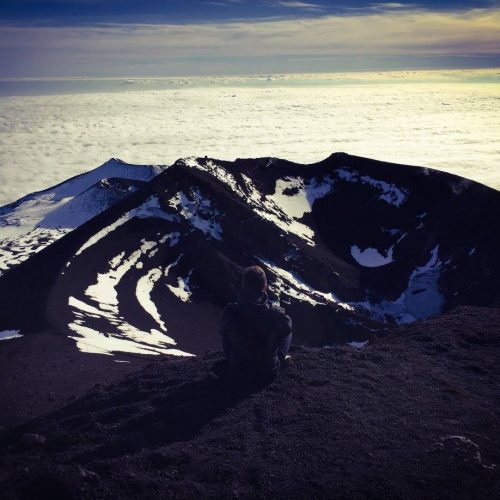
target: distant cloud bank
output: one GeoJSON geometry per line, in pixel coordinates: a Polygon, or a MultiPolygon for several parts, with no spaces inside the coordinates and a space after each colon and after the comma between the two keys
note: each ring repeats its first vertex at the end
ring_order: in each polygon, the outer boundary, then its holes
{"type": "Polygon", "coordinates": [[[357,81],[349,83],[348,74],[339,83],[335,74],[328,83],[321,74],[297,81],[290,78],[250,85],[245,79],[232,79],[228,82],[209,82],[203,87],[196,84],[165,90],[130,90],[100,93],[78,93],[71,95],[31,96],[0,98],[2,113],[0,122],[0,206],[27,193],[44,188],[95,167],[112,157],[139,164],[170,164],[180,157],[205,155],[230,160],[240,157],[274,156],[306,163],[322,160],[336,150],[383,160],[438,168],[500,188],[498,169],[500,154],[498,83],[494,83],[498,70],[463,71],[452,72],[400,72],[373,76],[356,74],[357,81]]]}

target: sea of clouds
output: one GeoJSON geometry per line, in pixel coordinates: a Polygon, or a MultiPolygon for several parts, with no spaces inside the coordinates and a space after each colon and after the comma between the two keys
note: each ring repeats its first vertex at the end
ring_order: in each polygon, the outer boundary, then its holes
{"type": "Polygon", "coordinates": [[[181,85],[159,90],[144,90],[138,85],[122,85],[119,91],[54,95],[0,96],[0,205],[13,201],[25,194],[45,188],[93,168],[114,156],[132,163],[169,164],[184,156],[206,156],[230,160],[240,157],[279,157],[306,163],[318,161],[337,151],[389,161],[431,167],[460,175],[500,189],[500,87],[498,83],[459,82],[434,79],[416,81],[387,77],[380,81],[357,79],[345,83],[318,81],[281,82],[270,78],[253,86],[236,80],[227,84],[181,85]]]}

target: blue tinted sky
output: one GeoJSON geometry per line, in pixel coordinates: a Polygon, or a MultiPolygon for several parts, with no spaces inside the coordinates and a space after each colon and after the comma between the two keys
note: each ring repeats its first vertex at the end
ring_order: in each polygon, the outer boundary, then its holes
{"type": "Polygon", "coordinates": [[[500,1],[437,1],[389,2],[298,0],[50,0],[1,0],[0,7],[0,77],[117,76],[159,76],[272,72],[333,71],[433,67],[477,67],[500,66],[500,1]]]}
{"type": "Polygon", "coordinates": [[[463,1],[451,0],[419,0],[408,2],[372,2],[360,0],[349,1],[315,0],[131,0],[3,0],[0,4],[0,18],[15,23],[29,23],[58,25],[126,22],[127,23],[174,23],[206,22],[226,20],[251,20],[267,18],[314,17],[329,15],[364,15],[376,12],[400,9],[425,9],[433,11],[458,11],[476,8],[490,8],[498,6],[499,2],[492,0],[463,1]]]}

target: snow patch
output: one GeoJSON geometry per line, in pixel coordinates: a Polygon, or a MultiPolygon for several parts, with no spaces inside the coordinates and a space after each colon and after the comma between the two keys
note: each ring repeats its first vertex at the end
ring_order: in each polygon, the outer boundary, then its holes
{"type": "Polygon", "coordinates": [[[120,263],[122,261],[125,254],[125,252],[124,251],[112,259],[109,263],[112,269],[116,268],[120,263]]]}
{"type": "Polygon", "coordinates": [[[380,194],[380,199],[389,204],[399,207],[406,201],[408,193],[407,190],[398,187],[391,183],[374,179],[369,176],[360,176],[358,172],[345,169],[336,170],[338,178],[349,182],[359,182],[370,185],[377,189],[380,194]]]}
{"type": "Polygon", "coordinates": [[[355,341],[349,342],[348,345],[359,349],[364,347],[369,343],[368,339],[367,341],[360,341],[362,342],[355,341]]]}
{"type": "Polygon", "coordinates": [[[200,230],[205,234],[218,240],[222,240],[222,229],[218,221],[220,215],[218,211],[212,208],[210,200],[204,198],[196,187],[189,190],[190,197],[180,190],[174,197],[169,200],[168,204],[177,210],[178,214],[191,223],[195,227],[200,230]]]}
{"type": "Polygon", "coordinates": [[[119,183],[111,182],[104,178],[102,181],[83,192],[73,198],[65,198],[58,202],[56,208],[48,213],[38,222],[37,226],[43,228],[73,229],[83,224],[94,217],[103,212],[121,200],[128,196],[138,189],[131,186],[129,189],[122,188],[119,183]]]}
{"type": "Polygon", "coordinates": [[[431,252],[431,256],[428,262],[423,266],[416,269],[410,276],[406,299],[406,305],[409,313],[417,319],[422,319],[440,313],[445,299],[439,291],[438,286],[439,279],[442,266],[442,262],[438,259],[439,245],[437,245],[431,252]]]}
{"type": "Polygon", "coordinates": [[[276,180],[275,193],[267,197],[268,200],[272,200],[289,218],[299,219],[311,211],[313,205],[316,200],[323,197],[332,191],[333,187],[333,179],[329,176],[320,183],[317,179],[313,179],[306,181],[300,177],[284,177],[286,178],[276,180]]]}
{"type": "MultiPolygon", "coordinates": [[[[137,250],[130,255],[129,258],[122,261],[106,273],[99,273],[97,277],[97,283],[88,287],[84,293],[99,305],[101,309],[113,312],[118,314],[118,298],[116,288],[122,278],[132,267],[136,265],[142,254],[156,246],[157,242],[142,240],[142,244],[139,250],[137,250]]],[[[113,259],[114,262],[118,256],[113,259]]]]}
{"type": "Polygon", "coordinates": [[[439,245],[436,245],[431,252],[428,262],[422,266],[416,268],[410,275],[407,288],[396,300],[390,301],[385,300],[378,303],[363,302],[351,303],[352,306],[360,307],[368,311],[374,319],[382,321],[387,321],[387,317],[391,318],[398,324],[410,323],[418,319],[424,319],[441,312],[444,299],[438,288],[438,284],[443,263],[438,259],[439,245]]]}
{"type": "Polygon", "coordinates": [[[274,195],[265,195],[259,191],[248,176],[240,174],[240,183],[234,175],[221,166],[210,160],[203,163],[198,162],[195,158],[187,158],[182,161],[188,166],[206,171],[229,187],[232,191],[253,209],[260,217],[273,223],[285,232],[294,234],[301,238],[306,240],[309,245],[314,246],[314,230],[299,220],[306,213],[310,212],[314,201],[328,194],[333,188],[333,179],[328,177],[321,181],[315,179],[305,180],[301,177],[287,177],[277,180],[274,195]]]}
{"type": "Polygon", "coordinates": [[[167,240],[171,240],[169,242],[169,246],[172,247],[178,244],[178,243],[180,239],[180,233],[178,232],[173,232],[163,236],[159,241],[160,244],[164,244],[167,240]]]}
{"type": "Polygon", "coordinates": [[[136,289],[136,296],[139,303],[148,314],[150,314],[160,327],[162,331],[166,332],[167,329],[157,309],[156,305],[151,298],[151,293],[157,281],[161,278],[163,273],[160,267],[149,271],[146,275],[139,279],[136,289]]]}
{"type": "MultiPolygon", "coordinates": [[[[306,240],[311,246],[315,245],[314,239],[315,235],[311,228],[299,220],[306,214],[310,212],[315,201],[329,193],[333,188],[333,180],[329,176],[322,181],[313,178],[307,181],[300,177],[287,177],[277,180],[274,195],[264,195],[257,191],[251,180],[247,176],[242,175],[246,190],[250,195],[248,199],[255,212],[263,218],[272,222],[284,231],[292,233],[306,240]]],[[[243,194],[242,198],[247,199],[243,194]]]]}
{"type": "Polygon", "coordinates": [[[0,209],[0,239],[23,236],[37,228],[48,229],[62,228],[68,231],[77,227],[131,193],[135,189],[124,189],[109,182],[109,178],[117,178],[141,181],[148,181],[157,175],[166,167],[162,166],[131,165],[112,159],[94,170],[74,177],[62,183],[47,189],[24,196],[16,202],[5,206],[0,209]]]}
{"type": "Polygon", "coordinates": [[[260,262],[274,275],[275,281],[270,286],[271,290],[282,300],[286,303],[290,303],[289,300],[282,299],[283,294],[284,295],[302,302],[307,302],[314,306],[319,305],[332,304],[336,304],[348,310],[354,310],[351,306],[347,304],[339,302],[337,298],[331,293],[320,292],[307,285],[300,277],[281,268],[265,258],[257,257],[260,262]]]}
{"type": "Polygon", "coordinates": [[[165,335],[167,329],[159,314],[155,304],[151,298],[151,292],[156,282],[162,275],[162,269],[154,269],[138,280],[136,288],[136,295],[138,302],[148,314],[152,316],[162,331],[153,329],[149,332],[144,331],[127,322],[119,313],[119,305],[117,291],[117,287],[122,279],[131,269],[136,267],[141,256],[146,254],[156,247],[157,242],[142,239],[140,248],[127,256],[124,251],[110,260],[110,269],[105,273],[99,273],[95,284],[88,287],[85,292],[91,303],[85,302],[74,297],[69,297],[68,304],[73,309],[74,320],[67,326],[79,336],[72,337],[77,343],[78,348],[84,352],[88,352],[112,355],[115,352],[129,352],[143,354],[168,354],[190,356],[192,355],[170,347],[176,344],[175,340],[165,335]]]}
{"type": "Polygon", "coordinates": [[[112,224],[102,229],[92,236],[75,254],[76,257],[94,245],[113,231],[134,217],[145,218],[151,217],[156,218],[160,218],[171,221],[177,220],[176,217],[163,211],[160,205],[160,202],[157,196],[151,196],[142,204],[123,215],[112,224]]]}
{"type": "MultiPolygon", "coordinates": [[[[178,277],[176,286],[170,285],[166,285],[172,293],[184,302],[188,302],[192,294],[190,288],[189,283],[193,270],[192,268],[191,270],[186,278],[178,277]]],[[[168,265],[165,269],[164,274],[166,278],[169,274],[170,270],[179,263],[180,259],[184,256],[180,254],[175,261],[168,265]]]]}
{"type": "Polygon", "coordinates": [[[0,332],[0,341],[3,340],[8,340],[16,338],[20,338],[24,335],[20,334],[20,330],[6,330],[0,332]]]}
{"type": "Polygon", "coordinates": [[[80,325],[74,322],[69,325],[72,330],[80,336],[68,336],[75,340],[80,351],[87,353],[108,355],[112,355],[116,352],[126,352],[130,353],[152,355],[167,354],[179,356],[191,356],[193,355],[176,349],[159,347],[165,342],[165,336],[154,330],[150,333],[141,331],[132,327],[126,330],[130,338],[116,336],[110,333],[102,333],[96,330],[86,326],[80,325]]]}
{"type": "Polygon", "coordinates": [[[190,289],[189,284],[190,278],[193,271],[192,269],[186,278],[178,277],[178,281],[177,286],[167,285],[170,291],[184,302],[189,302],[192,293],[190,289]]]}
{"type": "Polygon", "coordinates": [[[67,302],[73,309],[76,320],[67,326],[79,336],[69,336],[77,342],[77,346],[82,352],[108,355],[112,355],[116,352],[125,352],[137,354],[147,354],[151,355],[168,354],[179,356],[191,356],[193,355],[167,346],[175,345],[175,341],[158,330],[153,329],[149,332],[142,331],[127,322],[115,313],[99,309],[71,296],[67,302]],[[105,331],[88,326],[94,316],[108,321],[109,327],[105,331]]]}
{"type": "MultiPolygon", "coordinates": [[[[69,232],[67,229],[43,229],[37,228],[30,232],[16,236],[6,238],[0,241],[0,276],[4,272],[27,260],[34,254],[39,252],[69,232]]],[[[0,227],[0,234],[4,233],[4,228],[0,227]]]]}
{"type": "Polygon", "coordinates": [[[354,259],[359,265],[372,268],[376,267],[380,267],[388,264],[393,262],[393,248],[395,247],[390,247],[385,256],[380,253],[377,249],[369,247],[363,250],[356,245],[352,245],[351,248],[351,254],[354,259]]]}

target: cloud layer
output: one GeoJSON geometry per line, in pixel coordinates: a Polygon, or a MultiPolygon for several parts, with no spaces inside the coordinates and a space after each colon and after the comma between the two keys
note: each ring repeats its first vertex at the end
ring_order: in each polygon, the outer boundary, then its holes
{"type": "Polygon", "coordinates": [[[257,88],[243,84],[153,91],[136,91],[89,94],[0,98],[0,205],[12,201],[24,194],[44,188],[95,167],[112,157],[119,157],[128,162],[170,164],[178,158],[192,155],[222,158],[275,156],[306,163],[321,160],[336,150],[378,159],[439,168],[500,188],[498,169],[500,158],[498,84],[449,83],[450,78],[439,79],[439,75],[425,75],[426,83],[410,83],[415,75],[388,74],[377,84],[361,79],[356,83],[331,84],[296,81],[257,88]]]}
{"type": "MultiPolygon", "coordinates": [[[[390,57],[399,59],[400,67],[405,67],[405,59],[416,56],[439,57],[468,57],[487,56],[495,58],[500,64],[500,9],[474,9],[457,12],[402,9],[386,7],[397,3],[373,4],[376,9],[367,14],[333,15],[309,18],[215,23],[84,26],[62,27],[37,27],[3,26],[0,41],[0,76],[11,76],[142,75],[173,75],[183,71],[188,74],[199,74],[200,63],[204,72],[230,73],[238,59],[248,61],[248,72],[263,70],[258,61],[271,59],[277,62],[284,57],[290,59],[288,70],[301,70],[301,60],[323,57],[390,57]],[[380,5],[385,5],[384,11],[377,11],[380,5]]],[[[304,8],[307,2],[291,2],[304,8]]],[[[334,69],[317,67],[316,70],[334,69]]]]}

